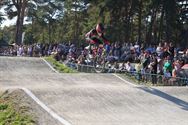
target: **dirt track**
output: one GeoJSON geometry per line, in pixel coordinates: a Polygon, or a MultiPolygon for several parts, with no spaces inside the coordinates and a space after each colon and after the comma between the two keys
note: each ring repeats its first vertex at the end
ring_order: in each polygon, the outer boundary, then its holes
{"type": "MultiPolygon", "coordinates": [[[[45,63],[42,59],[38,58],[3,57],[0,57],[0,86],[5,89],[15,87],[25,87],[29,89],[44,103],[55,112],[73,125],[144,125],[188,125],[188,87],[161,87],[155,88],[139,87],[132,86],[124,82],[111,74],[58,74],[53,72],[45,63]]],[[[43,119],[41,124],[58,125],[57,121],[54,120],[49,116],[43,119]]]]}

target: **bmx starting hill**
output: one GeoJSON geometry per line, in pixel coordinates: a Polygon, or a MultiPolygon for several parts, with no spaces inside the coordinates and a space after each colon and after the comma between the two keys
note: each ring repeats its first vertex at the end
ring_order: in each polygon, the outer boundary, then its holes
{"type": "Polygon", "coordinates": [[[41,108],[49,117],[44,118],[41,124],[48,125],[188,125],[188,87],[149,87],[142,85],[138,85],[129,82],[115,74],[95,74],[93,73],[89,74],[83,73],[65,74],[55,73],[43,59],[39,58],[15,57],[0,57],[0,88],[5,90],[8,89],[22,89],[27,94],[28,98],[31,98],[35,104],[41,108]],[[49,118],[53,119],[50,123],[49,118]]]}

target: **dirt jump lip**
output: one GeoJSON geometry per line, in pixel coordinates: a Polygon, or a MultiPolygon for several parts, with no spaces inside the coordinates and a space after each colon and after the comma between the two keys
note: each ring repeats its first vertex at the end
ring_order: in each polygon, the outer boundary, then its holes
{"type": "Polygon", "coordinates": [[[40,106],[48,113],[55,119],[64,125],[72,125],[62,117],[61,117],[52,110],[45,104],[34,95],[29,89],[25,88],[19,88],[21,89],[30,97],[40,106]]]}

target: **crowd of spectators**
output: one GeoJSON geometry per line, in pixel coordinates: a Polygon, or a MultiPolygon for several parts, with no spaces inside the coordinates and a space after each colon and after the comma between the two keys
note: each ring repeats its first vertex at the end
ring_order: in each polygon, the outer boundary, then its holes
{"type": "MultiPolygon", "coordinates": [[[[149,45],[147,46],[143,44],[134,43],[122,43],[116,42],[109,45],[104,46],[104,47],[108,56],[107,58],[108,72],[112,72],[116,71],[125,70],[129,72],[136,72],[141,74],[158,74],[164,76],[163,80],[167,80],[173,77],[180,77],[179,74],[181,68],[184,64],[188,64],[188,49],[186,48],[182,49],[174,46],[172,42],[168,43],[167,42],[161,43],[157,45],[149,45]]],[[[58,61],[66,62],[67,64],[71,62],[72,63],[87,65],[89,64],[89,60],[85,57],[88,56],[86,48],[84,45],[79,46],[79,47],[71,43],[65,44],[44,44],[22,45],[14,45],[1,49],[0,50],[0,55],[19,56],[23,56],[36,57],[54,55],[54,58],[58,61]]],[[[152,79],[152,84],[157,82],[155,75],[152,79]]],[[[147,79],[142,75],[142,76],[142,80],[147,79]]]]}

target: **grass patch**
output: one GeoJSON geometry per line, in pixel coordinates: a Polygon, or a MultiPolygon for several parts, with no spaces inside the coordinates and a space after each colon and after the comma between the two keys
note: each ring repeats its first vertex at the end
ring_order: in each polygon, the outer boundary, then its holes
{"type": "Polygon", "coordinates": [[[25,113],[26,112],[22,110],[17,107],[17,105],[15,105],[13,101],[7,98],[0,97],[0,125],[36,125],[36,124],[32,117],[25,113]]]}
{"type": "Polygon", "coordinates": [[[51,56],[43,58],[46,60],[51,64],[52,64],[53,67],[61,73],[76,73],[77,71],[72,69],[68,67],[64,64],[57,61],[51,56]]]}

